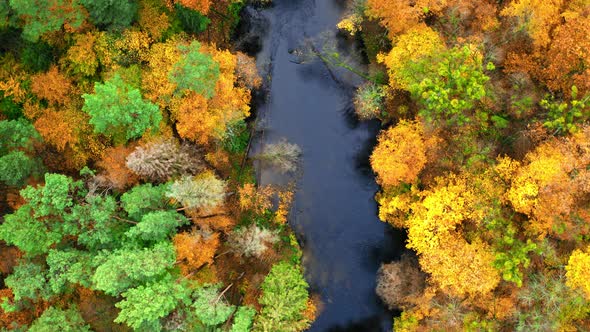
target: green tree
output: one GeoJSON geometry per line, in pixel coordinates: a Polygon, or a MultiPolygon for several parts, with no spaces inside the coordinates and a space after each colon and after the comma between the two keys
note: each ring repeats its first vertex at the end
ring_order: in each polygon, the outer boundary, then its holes
{"type": "Polygon", "coordinates": [[[150,182],[146,184],[140,185],[134,187],[130,190],[122,195],[120,199],[122,208],[126,211],[129,217],[134,220],[140,221],[143,215],[150,211],[166,208],[169,199],[165,195],[166,192],[169,186],[166,184],[157,186],[153,186],[150,182]]]}
{"type": "Polygon", "coordinates": [[[127,290],[121,295],[125,299],[114,305],[121,310],[114,322],[124,323],[133,328],[140,331],[161,330],[159,319],[168,315],[181,303],[188,304],[190,300],[189,291],[182,283],[176,283],[172,276],[169,275],[158,281],[127,290]]]}
{"type": "Polygon", "coordinates": [[[34,217],[39,218],[53,216],[62,216],[74,206],[74,197],[83,197],[84,192],[78,192],[82,187],[82,181],[75,181],[70,177],[60,174],[55,174],[47,173],[45,176],[45,184],[40,187],[35,187],[29,186],[21,191],[21,195],[34,210],[34,217]]]}
{"type": "Polygon", "coordinates": [[[33,322],[28,331],[31,332],[52,332],[56,331],[65,332],[84,332],[91,331],[90,327],[85,322],[79,312],[75,308],[71,308],[64,310],[53,307],[48,307],[38,319],[33,322]]]}
{"type": "Polygon", "coordinates": [[[136,0],[80,0],[80,3],[89,11],[92,22],[97,26],[101,28],[122,29],[130,26],[133,21],[136,18],[138,7],[136,0]]]}
{"type": "Polygon", "coordinates": [[[176,260],[174,247],[169,241],[156,244],[153,248],[131,249],[121,249],[106,255],[101,255],[95,258],[97,262],[101,261],[97,268],[95,273],[92,278],[94,288],[101,290],[110,295],[117,296],[125,290],[138,284],[148,282],[156,278],[165,274],[168,269],[172,267],[176,260]]]}
{"type": "Polygon", "coordinates": [[[91,287],[91,278],[93,269],[92,264],[92,256],[90,253],[73,249],[67,250],[50,250],[47,256],[46,261],[49,268],[47,275],[49,282],[49,286],[54,293],[58,294],[63,293],[72,289],[72,285],[80,285],[87,287],[91,287]]]}
{"type": "Polygon", "coordinates": [[[234,316],[232,328],[231,328],[230,332],[247,332],[251,331],[252,324],[256,313],[256,310],[248,306],[240,306],[237,310],[234,316]]]}
{"type": "Polygon", "coordinates": [[[292,265],[286,262],[280,262],[272,267],[270,272],[265,279],[261,286],[263,293],[259,301],[262,306],[260,313],[255,322],[254,327],[254,331],[262,331],[266,332],[275,331],[301,331],[308,327],[310,322],[301,314],[306,309],[309,294],[308,291],[308,285],[303,276],[299,268],[292,265]]]}
{"type": "Polygon", "coordinates": [[[5,278],[5,285],[12,290],[14,296],[13,300],[13,304],[9,304],[6,299],[2,305],[4,310],[9,311],[13,311],[19,308],[25,301],[30,302],[35,302],[40,299],[49,299],[53,294],[47,284],[46,273],[44,267],[38,264],[26,261],[24,261],[15,267],[13,273],[5,278]]]}
{"type": "Polygon", "coordinates": [[[130,228],[129,224],[117,218],[116,214],[118,206],[114,198],[110,196],[105,196],[91,195],[86,197],[86,202],[77,205],[72,208],[71,214],[67,215],[66,219],[71,222],[76,223],[81,227],[77,239],[79,244],[83,245],[90,250],[107,249],[118,248],[124,239],[124,233],[130,228]]]}
{"type": "Polygon", "coordinates": [[[0,181],[12,186],[22,185],[27,178],[35,171],[37,164],[35,160],[28,156],[22,151],[14,151],[6,155],[0,157],[0,181]]]}
{"type": "Polygon", "coordinates": [[[177,227],[190,223],[188,219],[174,210],[170,210],[168,211],[157,211],[148,213],[143,216],[141,222],[127,231],[126,236],[133,239],[138,239],[147,242],[157,242],[168,239],[171,235],[175,233],[177,227]]]}
{"type": "Polygon", "coordinates": [[[84,17],[81,6],[74,0],[10,0],[10,5],[23,22],[23,37],[28,40],[35,42],[45,33],[59,31],[65,23],[74,28],[80,27],[84,21],[84,17]]]}
{"type": "Polygon", "coordinates": [[[182,45],[178,47],[182,55],[179,61],[175,63],[169,74],[170,81],[174,82],[180,90],[190,90],[200,94],[208,98],[215,96],[215,87],[220,75],[220,68],[218,63],[214,61],[210,55],[200,52],[200,43],[194,40],[190,45],[186,46],[182,45]]]}
{"type": "Polygon", "coordinates": [[[43,254],[48,252],[51,246],[60,241],[62,237],[61,233],[50,229],[43,223],[35,219],[31,216],[32,210],[30,206],[26,205],[17,210],[15,213],[6,215],[4,221],[0,226],[0,238],[7,243],[18,247],[19,249],[32,256],[43,254]]]}
{"type": "Polygon", "coordinates": [[[148,130],[157,130],[162,117],[157,106],[149,102],[142,99],[141,94],[139,90],[124,82],[120,75],[116,74],[114,77],[104,83],[96,83],[94,88],[95,94],[84,94],[82,97],[86,100],[82,109],[91,116],[90,122],[94,127],[95,133],[100,133],[112,138],[117,143],[122,143],[130,139],[141,137],[148,130]]]}
{"type": "Polygon", "coordinates": [[[234,310],[233,306],[229,305],[221,298],[219,293],[220,285],[215,285],[211,286],[207,286],[199,288],[194,291],[193,296],[195,299],[191,306],[195,315],[204,325],[213,327],[225,322],[227,320],[234,310]]]}
{"type": "Polygon", "coordinates": [[[35,141],[40,141],[41,139],[39,134],[29,122],[23,119],[19,119],[17,120],[8,120],[0,121],[0,155],[4,155],[16,149],[21,149],[27,151],[31,150],[35,141]]]}
{"type": "MultiPolygon", "coordinates": [[[[426,120],[455,125],[460,125],[471,121],[473,117],[469,111],[473,109],[477,102],[486,96],[486,83],[490,78],[483,73],[482,56],[467,46],[457,47],[429,56],[423,57],[415,62],[408,62],[403,71],[403,76],[408,78],[409,86],[408,88],[412,95],[423,108],[420,113],[426,120]]],[[[488,69],[493,69],[493,65],[489,65],[488,69]]]]}
{"type": "Polygon", "coordinates": [[[210,19],[199,12],[195,10],[185,7],[178,3],[175,3],[175,13],[184,31],[193,34],[197,34],[206,30],[208,25],[211,23],[210,19]]]}

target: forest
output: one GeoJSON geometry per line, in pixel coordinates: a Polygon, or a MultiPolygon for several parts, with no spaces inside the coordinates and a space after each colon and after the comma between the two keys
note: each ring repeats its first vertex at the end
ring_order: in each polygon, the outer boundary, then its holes
{"type": "Polygon", "coordinates": [[[407,232],[406,252],[396,261],[382,265],[378,273],[377,293],[390,308],[402,312],[394,321],[394,331],[581,331],[590,329],[590,186],[590,128],[587,124],[590,113],[590,2],[586,0],[513,0],[509,1],[401,0],[360,0],[349,3],[348,15],[337,25],[343,32],[362,42],[370,62],[368,82],[357,90],[354,107],[360,119],[380,119],[384,126],[369,160],[381,189],[376,196],[381,220],[407,232]]]}
{"type": "MultiPolygon", "coordinates": [[[[292,194],[287,188],[258,186],[250,158],[246,158],[250,143],[251,99],[263,84],[253,57],[232,47],[232,36],[246,2],[241,0],[0,0],[0,256],[0,331],[299,331],[306,328],[316,315],[300,265],[301,249],[286,223],[292,194]]],[[[256,157],[275,163],[275,154],[256,157]]],[[[264,6],[266,1],[256,1],[253,5],[264,6]]]]}
{"type": "MultiPolygon", "coordinates": [[[[301,148],[282,140],[257,154],[250,151],[255,130],[256,98],[263,94],[270,77],[259,72],[255,50],[239,49],[234,39],[244,8],[273,6],[270,0],[0,0],[0,331],[177,331],[286,332],[307,330],[321,313],[322,304],[304,277],[303,251],[289,221],[295,194],[292,186],[260,185],[254,163],[265,163],[283,173],[295,172],[301,148]]],[[[337,27],[340,37],[361,45],[366,66],[359,70],[334,51],[312,50],[313,55],[328,66],[344,67],[366,81],[356,89],[353,101],[356,119],[381,123],[369,161],[380,190],[375,196],[380,220],[404,231],[406,251],[377,270],[375,292],[391,312],[394,331],[590,331],[590,81],[590,0],[333,0],[347,9],[337,27]]]]}

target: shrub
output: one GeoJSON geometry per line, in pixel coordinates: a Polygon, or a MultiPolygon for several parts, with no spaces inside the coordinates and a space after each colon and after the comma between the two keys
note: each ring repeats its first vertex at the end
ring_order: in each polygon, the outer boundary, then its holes
{"type": "Polygon", "coordinates": [[[384,99],[386,95],[386,92],[384,87],[369,83],[361,86],[357,89],[354,101],[355,110],[358,116],[362,120],[368,120],[379,117],[384,106],[384,99]]]}

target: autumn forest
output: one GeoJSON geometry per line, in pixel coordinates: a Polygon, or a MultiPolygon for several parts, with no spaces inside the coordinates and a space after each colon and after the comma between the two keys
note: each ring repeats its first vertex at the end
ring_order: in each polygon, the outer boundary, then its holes
{"type": "MultiPolygon", "coordinates": [[[[269,168],[281,176],[299,178],[308,151],[285,139],[265,145],[257,116],[257,104],[269,99],[272,69],[257,57],[262,46],[242,42],[249,12],[262,13],[275,5],[272,0],[0,0],[0,331],[189,331],[274,332],[319,331],[313,324],[328,303],[306,273],[305,234],[298,234],[291,224],[298,185],[267,184],[260,180],[261,169],[269,168]]],[[[379,188],[374,198],[380,220],[403,233],[404,251],[374,269],[373,288],[395,331],[590,331],[590,111],[590,0],[309,0],[335,2],[342,13],[333,38],[362,50],[354,62],[337,49],[311,48],[305,56],[325,66],[335,81],[337,71],[346,71],[360,79],[350,100],[356,122],[378,124],[380,131],[366,161],[379,188]]]]}

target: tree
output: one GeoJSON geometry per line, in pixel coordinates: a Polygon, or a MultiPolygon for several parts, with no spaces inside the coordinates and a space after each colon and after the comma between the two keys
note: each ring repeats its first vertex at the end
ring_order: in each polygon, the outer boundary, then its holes
{"type": "Polygon", "coordinates": [[[189,233],[185,232],[179,233],[174,236],[173,241],[176,252],[177,259],[179,263],[180,268],[183,275],[188,275],[206,264],[212,264],[215,254],[221,243],[218,233],[209,234],[197,232],[193,230],[193,231],[189,233]]]}
{"type": "Polygon", "coordinates": [[[547,1],[537,0],[512,0],[501,12],[501,16],[509,16],[518,18],[519,28],[524,28],[533,40],[535,45],[540,48],[548,45],[551,40],[550,34],[552,29],[560,22],[560,10],[564,2],[563,0],[551,0],[547,1]]]}
{"type": "Polygon", "coordinates": [[[79,112],[70,109],[58,111],[51,108],[45,110],[42,114],[34,123],[35,127],[44,140],[46,142],[54,146],[59,151],[64,151],[67,145],[68,146],[72,147],[80,141],[78,135],[79,128],[76,127],[81,119],[79,112]]]}
{"type": "Polygon", "coordinates": [[[121,207],[125,210],[130,218],[139,222],[145,214],[158,209],[165,209],[168,205],[168,200],[166,197],[166,193],[170,185],[166,184],[154,186],[150,183],[146,184],[140,185],[134,187],[130,190],[122,195],[120,199],[121,203],[121,207]]]}
{"type": "Polygon", "coordinates": [[[566,285],[573,290],[579,289],[582,290],[587,300],[590,300],[590,284],[587,277],[590,272],[590,256],[587,252],[577,249],[571,253],[565,269],[566,271],[566,285]]]}
{"type": "Polygon", "coordinates": [[[143,216],[140,222],[125,233],[128,238],[141,240],[147,242],[157,242],[167,240],[170,236],[172,234],[176,232],[177,227],[188,224],[189,220],[185,217],[174,210],[169,211],[157,211],[148,213],[143,216]]]}
{"type": "Polygon", "coordinates": [[[124,0],[120,1],[116,0],[80,0],[80,3],[89,11],[92,22],[97,26],[102,28],[117,29],[124,29],[131,25],[137,14],[138,6],[135,0],[124,0]]]}
{"type": "Polygon", "coordinates": [[[208,14],[210,6],[211,6],[211,0],[174,0],[175,3],[180,4],[185,7],[195,10],[205,15],[208,14]]]}
{"type": "Polygon", "coordinates": [[[72,307],[66,310],[59,309],[54,307],[48,307],[38,319],[33,322],[28,331],[33,332],[50,332],[54,331],[73,332],[89,332],[91,330],[75,307],[72,307]]]}
{"type": "Polygon", "coordinates": [[[203,168],[202,162],[198,157],[197,152],[195,148],[185,144],[181,145],[172,140],[164,140],[150,143],[144,147],[137,147],[127,158],[126,166],[140,176],[147,178],[153,181],[164,181],[175,175],[182,175],[193,174],[197,171],[203,168]]]}
{"type": "Polygon", "coordinates": [[[18,149],[26,151],[30,151],[36,141],[40,141],[41,137],[32,125],[24,119],[20,119],[16,120],[6,120],[0,121],[0,155],[4,155],[14,150],[18,149]]]}
{"type": "Polygon", "coordinates": [[[7,243],[18,247],[19,249],[32,256],[43,254],[48,252],[51,246],[60,241],[62,237],[61,233],[50,229],[43,223],[31,217],[32,211],[29,205],[25,205],[17,210],[15,213],[6,215],[4,221],[0,226],[0,238],[7,243]]]}
{"type": "Polygon", "coordinates": [[[419,296],[423,292],[426,285],[426,276],[420,269],[417,260],[406,254],[404,254],[399,261],[395,261],[387,264],[382,264],[377,273],[377,280],[376,293],[391,310],[397,310],[404,309],[411,306],[410,296],[419,296]]]}
{"type": "Polygon", "coordinates": [[[82,96],[85,100],[83,110],[91,115],[90,123],[94,126],[95,133],[100,133],[112,138],[119,143],[142,136],[148,130],[156,131],[162,118],[157,106],[142,99],[140,91],[126,83],[122,79],[117,73],[114,77],[104,83],[95,83],[95,94],[85,94],[82,96]]]}
{"type": "Polygon", "coordinates": [[[100,262],[92,278],[92,282],[95,289],[101,290],[110,295],[117,296],[129,288],[137,285],[141,283],[146,283],[164,275],[169,268],[173,265],[176,260],[174,249],[169,242],[161,242],[150,248],[136,249],[120,249],[113,252],[96,258],[96,262],[100,262]]]}
{"type": "Polygon", "coordinates": [[[166,196],[172,198],[179,202],[186,208],[193,208],[208,211],[220,205],[225,198],[226,185],[224,181],[219,179],[211,172],[205,172],[195,177],[184,177],[174,182],[167,193],[166,196]]]}
{"type": "Polygon", "coordinates": [[[181,303],[188,304],[190,300],[189,295],[189,291],[183,284],[175,282],[172,276],[168,275],[158,281],[153,282],[130,289],[121,294],[124,299],[116,304],[115,306],[121,310],[114,322],[124,323],[136,330],[152,330],[152,328],[161,329],[159,319],[168,315],[181,303]]]}
{"type": "Polygon", "coordinates": [[[180,91],[185,90],[193,91],[207,98],[213,97],[215,93],[215,86],[220,74],[219,64],[208,54],[201,52],[201,43],[194,41],[187,46],[181,45],[178,46],[181,56],[178,62],[175,63],[169,75],[170,81],[175,83],[177,87],[180,91]]]}
{"type": "Polygon", "coordinates": [[[396,186],[402,183],[406,183],[410,184],[415,182],[427,162],[426,153],[426,144],[424,138],[422,125],[418,122],[410,122],[402,120],[395,126],[380,134],[377,145],[374,150],[370,158],[372,168],[377,174],[377,181],[383,186],[396,186]]]}
{"type": "Polygon", "coordinates": [[[237,310],[234,316],[233,323],[230,332],[247,332],[251,331],[252,325],[256,312],[256,310],[248,306],[240,306],[237,310]]]}
{"type": "Polygon", "coordinates": [[[261,259],[266,251],[274,244],[279,241],[277,233],[270,230],[258,227],[254,222],[248,226],[240,228],[233,232],[228,240],[230,246],[236,254],[242,255],[248,257],[256,257],[261,259]]]}
{"type": "Polygon", "coordinates": [[[53,293],[58,294],[62,294],[68,291],[72,291],[74,287],[78,285],[90,288],[91,284],[90,278],[94,269],[92,265],[92,256],[90,253],[74,249],[66,250],[59,250],[51,249],[48,254],[46,260],[49,269],[47,273],[48,284],[53,293]]]}
{"type": "Polygon", "coordinates": [[[541,79],[546,83],[548,87],[554,91],[561,91],[564,95],[569,96],[571,87],[575,85],[580,92],[580,95],[590,94],[590,17],[581,16],[576,18],[567,20],[565,24],[561,25],[556,28],[548,50],[545,54],[544,62],[548,65],[541,64],[541,79]]]}
{"type": "Polygon", "coordinates": [[[407,71],[412,62],[416,62],[426,57],[432,57],[441,52],[445,49],[444,43],[439,33],[424,24],[421,24],[414,27],[398,38],[397,42],[390,52],[386,54],[379,54],[377,58],[378,62],[384,63],[388,67],[389,85],[393,88],[399,88],[408,90],[416,74],[415,70],[407,71]]]}
{"type": "Polygon", "coordinates": [[[8,312],[17,310],[25,304],[38,301],[42,299],[46,300],[55,295],[47,285],[46,272],[43,266],[27,261],[21,261],[14,269],[13,273],[5,278],[5,283],[8,288],[10,288],[13,294],[13,303],[9,303],[6,298],[2,304],[3,309],[8,312]]]}
{"type": "Polygon", "coordinates": [[[36,42],[42,34],[58,31],[63,27],[74,29],[80,28],[85,18],[81,7],[76,0],[36,0],[32,1],[26,0],[10,0],[10,5],[24,22],[23,31],[23,37],[29,41],[36,42]]]}
{"type": "Polygon", "coordinates": [[[355,111],[360,120],[368,120],[378,118],[384,110],[384,102],[387,95],[387,90],[383,87],[370,83],[361,85],[356,91],[354,99],[354,105],[355,111]]]}
{"type": "Polygon", "coordinates": [[[31,91],[39,97],[39,98],[44,99],[53,105],[63,105],[68,103],[73,87],[71,81],[61,73],[58,70],[57,66],[52,66],[47,72],[35,75],[31,77],[31,91]]]}
{"type": "Polygon", "coordinates": [[[28,156],[22,151],[14,151],[0,157],[0,182],[3,182],[8,185],[13,186],[17,186],[23,184],[26,179],[35,171],[37,164],[35,160],[28,156]]]}
{"type": "Polygon", "coordinates": [[[91,32],[86,32],[88,33],[74,35],[74,39],[75,43],[68,49],[66,55],[61,59],[60,63],[62,68],[67,71],[70,75],[91,77],[95,74],[99,66],[99,60],[95,51],[95,45],[99,36],[99,34],[91,32]]]}
{"type": "Polygon", "coordinates": [[[307,289],[308,285],[303,276],[299,268],[292,265],[286,262],[280,262],[272,267],[271,271],[266,277],[261,286],[263,293],[259,300],[262,307],[260,314],[256,317],[253,330],[266,332],[275,331],[301,331],[307,328],[310,322],[301,314],[306,309],[309,294],[307,289]]]}
{"type": "Polygon", "coordinates": [[[226,321],[234,311],[235,307],[231,305],[227,304],[227,302],[220,297],[223,296],[219,293],[220,285],[214,285],[212,286],[208,286],[197,288],[193,293],[194,302],[191,306],[194,314],[204,325],[213,327],[226,321]]]}
{"type": "Polygon", "coordinates": [[[110,196],[92,195],[87,195],[84,203],[74,206],[70,215],[66,216],[66,220],[78,224],[80,228],[77,238],[78,244],[85,246],[88,250],[110,249],[118,247],[124,238],[124,232],[129,228],[128,224],[116,218],[116,214],[118,206],[114,198],[110,196]]]}
{"type": "MultiPolygon", "coordinates": [[[[475,120],[477,125],[487,120],[487,116],[482,120],[475,117],[472,111],[477,102],[482,100],[487,94],[486,87],[489,77],[483,73],[482,56],[471,44],[467,46],[457,47],[435,54],[431,57],[424,57],[416,62],[409,62],[406,68],[408,75],[415,77],[409,82],[408,89],[423,109],[419,112],[427,121],[445,123],[449,125],[461,125],[475,120]]],[[[493,65],[488,64],[488,69],[493,69],[493,65]]]]}
{"type": "Polygon", "coordinates": [[[405,0],[399,1],[377,0],[367,0],[367,14],[373,18],[379,18],[382,25],[388,29],[390,39],[395,40],[396,36],[400,35],[415,26],[420,24],[429,13],[439,14],[446,7],[447,1],[433,0],[419,0],[415,1],[405,0]]]}

